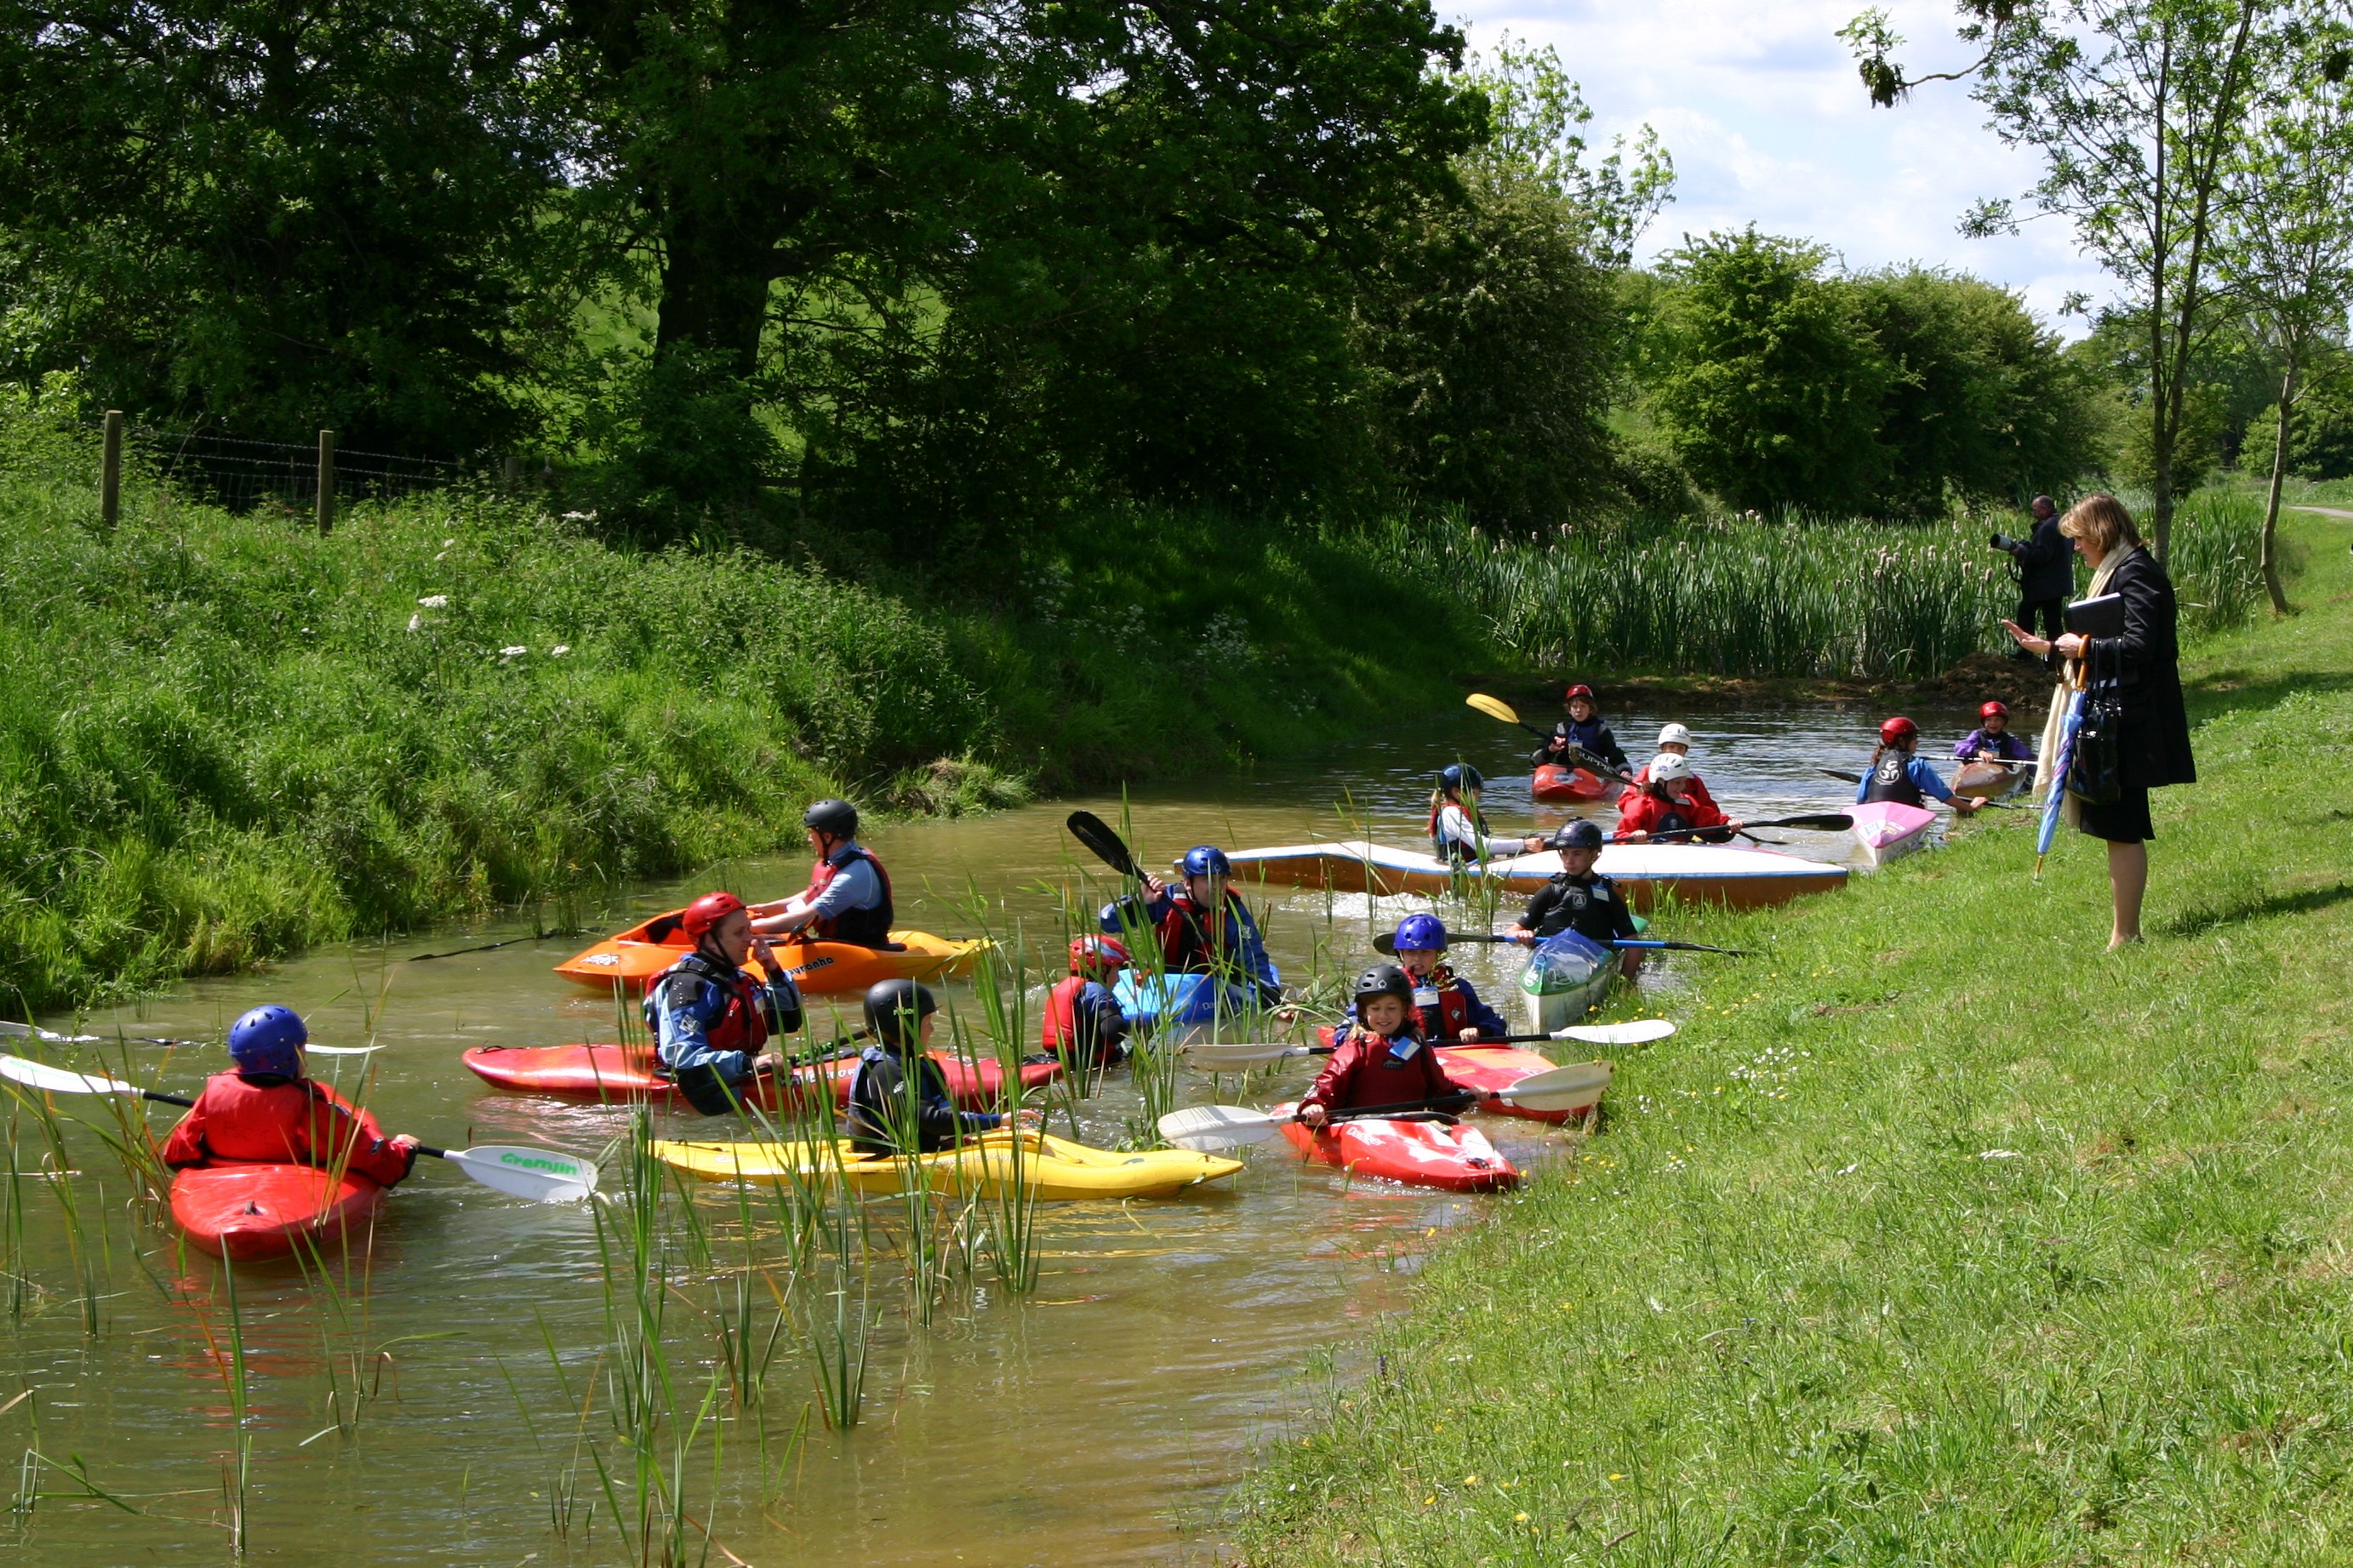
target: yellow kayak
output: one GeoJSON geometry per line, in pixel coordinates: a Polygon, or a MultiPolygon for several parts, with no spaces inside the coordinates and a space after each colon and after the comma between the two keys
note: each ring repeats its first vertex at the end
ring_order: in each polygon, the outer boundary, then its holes
{"type": "MultiPolygon", "coordinates": [[[[1041,1202],[1167,1196],[1198,1183],[1226,1177],[1243,1168],[1240,1161],[1188,1151],[1111,1152],[1039,1133],[1025,1133],[1018,1158],[1019,1179],[1041,1202]]],[[[803,1142],[702,1142],[657,1140],[651,1152],[663,1163],[705,1181],[719,1182],[753,1178],[835,1179],[837,1170],[860,1193],[889,1195],[902,1192],[906,1163],[895,1157],[855,1152],[845,1139],[829,1148],[803,1142]]],[[[956,1149],[921,1156],[932,1191],[949,1196],[997,1197],[1015,1180],[1017,1154],[1012,1132],[987,1132],[956,1149]]]]}

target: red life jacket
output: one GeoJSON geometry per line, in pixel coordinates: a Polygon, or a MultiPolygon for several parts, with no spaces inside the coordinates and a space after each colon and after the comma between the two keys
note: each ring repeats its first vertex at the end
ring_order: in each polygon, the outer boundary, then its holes
{"type": "Polygon", "coordinates": [[[1424,1044],[1402,1062],[1390,1053],[1392,1039],[1350,1025],[1329,1035],[1334,1055],[1301,1103],[1320,1102],[1329,1111],[1399,1105],[1419,1105],[1457,1094],[1459,1089],[1437,1062],[1433,1050],[1424,1044]]]}
{"type": "MultiPolygon", "coordinates": [[[[1159,921],[1157,931],[1167,973],[1216,973],[1219,967],[1219,933],[1208,930],[1188,891],[1172,891],[1169,910],[1159,921]]],[[[1230,908],[1224,911],[1240,931],[1243,907],[1239,894],[1229,887],[1223,897],[1230,908]]],[[[1230,961],[1238,961],[1239,955],[1229,955],[1230,961]]]]}
{"type": "Polygon", "coordinates": [[[880,949],[890,946],[890,932],[896,920],[891,879],[879,859],[861,847],[849,845],[814,864],[810,881],[802,897],[811,901],[820,895],[849,860],[861,859],[871,868],[881,887],[881,902],[872,909],[849,910],[834,917],[818,919],[807,929],[814,938],[880,949]]]}
{"type": "Polygon", "coordinates": [[[649,980],[644,992],[644,1010],[649,1033],[659,1040],[660,988],[675,975],[691,975],[717,984],[729,1000],[722,1018],[705,1026],[705,1039],[712,1049],[757,1054],[768,1037],[767,1020],[754,997],[752,978],[739,969],[731,971],[699,952],[692,952],[649,980]]]}
{"type": "Polygon", "coordinates": [[[1085,976],[1073,973],[1057,984],[1050,992],[1041,1023],[1041,1045],[1046,1051],[1056,1052],[1071,1048],[1075,1045],[1078,1037],[1075,1004],[1088,982],[1085,976]]]}
{"type": "Polygon", "coordinates": [[[168,1138],[164,1161],[174,1169],[215,1163],[267,1163],[343,1168],[389,1186],[406,1176],[414,1158],[394,1145],[369,1114],[352,1107],[329,1087],[306,1079],[258,1083],[231,1071],[210,1077],[195,1103],[168,1138]]]}
{"type": "Polygon", "coordinates": [[[1458,1040],[1461,1030],[1470,1025],[1468,999],[1459,986],[1450,966],[1440,963],[1429,976],[1414,979],[1415,1008],[1419,1017],[1418,1031],[1423,1039],[1444,1042],[1458,1040]]]}

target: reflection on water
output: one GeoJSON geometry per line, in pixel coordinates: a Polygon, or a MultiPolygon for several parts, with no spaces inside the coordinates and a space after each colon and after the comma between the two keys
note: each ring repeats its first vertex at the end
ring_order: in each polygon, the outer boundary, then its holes
{"type": "MultiPolygon", "coordinates": [[[[1006,1300],[986,1271],[924,1331],[910,1328],[894,1277],[881,1279],[864,1425],[786,1447],[814,1386],[786,1352],[756,1417],[723,1404],[689,1468],[690,1510],[726,1551],[750,1563],[1038,1563],[1206,1561],[1213,1552],[1217,1500],[1303,1405],[1310,1355],[1399,1305],[1429,1237],[1509,1204],[1360,1184],[1293,1162],[1281,1143],[1255,1152],[1239,1179],[1181,1200],[1044,1210],[1040,1288],[1028,1302],[1006,1300]],[[724,1443],[713,1503],[712,1436],[724,1443]]],[[[239,1273],[242,1337],[251,1377],[249,1543],[255,1560],[308,1563],[351,1554],[386,1563],[628,1562],[608,1519],[586,1531],[592,1473],[561,1537],[551,1525],[607,1337],[595,1226],[586,1212],[529,1205],[484,1191],[429,1160],[388,1206],[371,1256],[331,1289],[283,1266],[239,1273]]],[[[104,1329],[83,1338],[63,1223],[44,1182],[19,1181],[28,1271],[48,1294],[11,1332],[3,1443],[85,1461],[90,1486],[118,1495],[132,1516],[53,1471],[20,1530],[45,1563],[109,1563],[222,1549],[222,1468],[232,1448],[220,1272],[126,1210],[120,1169],[89,1132],[76,1133],[82,1205],[104,1329]]],[[[1141,858],[1160,865],[1198,840],[1238,846],[1345,836],[1416,842],[1434,769],[1460,757],[1489,773],[1488,811],[1499,829],[1564,819],[1529,802],[1521,736],[1464,710],[1296,765],[970,820],[896,825],[875,833],[911,924],[968,931],[976,900],[998,933],[1059,950],[1072,917],[1113,890],[1058,826],[1074,803],[1132,821],[1141,858]]],[[[581,941],[537,942],[419,964],[411,956],[530,931],[498,921],[471,931],[315,953],[269,974],[189,985],[120,1018],[142,1035],[210,1035],[260,999],[295,1005],[324,1042],[380,1041],[374,1058],[320,1059],[323,1075],[360,1088],[387,1124],[440,1142],[538,1141],[596,1152],[621,1131],[619,1111],[489,1092],[458,1064],[464,1047],[614,1037],[615,1005],[548,973],[581,941]]],[[[1757,816],[1836,805],[1852,793],[1816,770],[1861,767],[1878,715],[1817,708],[1702,719],[1694,760],[1729,812],[1757,816]]],[[[1368,934],[1419,902],[1273,890],[1267,935],[1288,976],[1359,967],[1368,934]]],[[[716,1361],[703,1280],[689,1277],[670,1319],[673,1361],[691,1405],[716,1361]]],[[[1493,1119],[1489,1136],[1524,1167],[1554,1156],[1564,1135],[1535,1122],[1493,1119]]],[[[1081,1116],[1088,1142],[1114,1142],[1136,1100],[1117,1074],[1081,1116]]],[[[784,857],[721,868],[732,887],[766,896],[798,886],[806,864],[784,857]]],[[[613,929],[700,890],[701,883],[639,889],[598,919],[613,929]]],[[[1508,999],[1515,959],[1471,948],[1460,966],[1493,997],[1508,999]]],[[[134,1060],[192,1087],[209,1062],[134,1046],[134,1060]]],[[[1635,756],[1665,714],[1611,715],[1635,756]]],[[[1968,727],[1958,708],[1914,712],[1932,736],[1968,727]]],[[[1787,834],[1798,853],[1842,858],[1836,837],[1787,834]]],[[[1248,1090],[1261,1104],[1304,1083],[1304,1067],[1248,1090]]],[[[733,1221],[727,1188],[697,1194],[716,1225],[733,1221]]],[[[20,1164],[34,1164],[38,1140],[19,1110],[20,1164]]],[[[662,1116],[663,1130],[711,1131],[698,1118],[662,1116]]],[[[814,1030],[854,1001],[821,998],[814,1030]]],[[[600,1402],[584,1429],[608,1431],[600,1402]]]]}

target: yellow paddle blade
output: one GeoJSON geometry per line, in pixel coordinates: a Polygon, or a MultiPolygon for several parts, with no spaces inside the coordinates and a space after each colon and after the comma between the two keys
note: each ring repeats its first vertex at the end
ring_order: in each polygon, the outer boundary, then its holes
{"type": "Polygon", "coordinates": [[[1518,724],[1522,721],[1515,710],[1502,700],[1491,696],[1474,693],[1466,698],[1466,704],[1486,715],[1506,723],[1518,724]]]}

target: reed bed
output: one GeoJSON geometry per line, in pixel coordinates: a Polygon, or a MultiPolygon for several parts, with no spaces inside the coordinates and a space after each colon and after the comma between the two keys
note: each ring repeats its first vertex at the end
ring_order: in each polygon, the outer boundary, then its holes
{"type": "MultiPolygon", "coordinates": [[[[1497,642],[1542,668],[1641,668],[1729,676],[1913,679],[1943,673],[1971,654],[2008,649],[1999,624],[2018,604],[2006,557],[1987,547],[1989,531],[2019,531],[2023,525],[2013,516],[1957,513],[1937,523],[1907,525],[1795,515],[1644,521],[1568,531],[1538,542],[1493,538],[1456,516],[1385,521],[1367,535],[1380,553],[1447,586],[1465,608],[1485,617],[1497,642]]],[[[2190,497],[2177,511],[2169,561],[2189,635],[2225,628],[2245,621],[2262,591],[2255,567],[2262,507],[2252,496],[2211,489],[2190,497]]]]}

